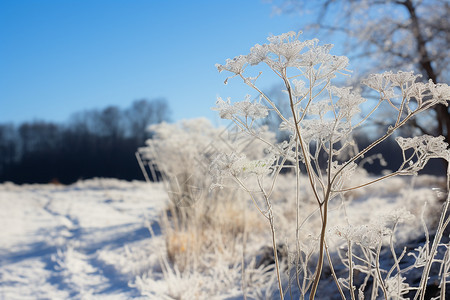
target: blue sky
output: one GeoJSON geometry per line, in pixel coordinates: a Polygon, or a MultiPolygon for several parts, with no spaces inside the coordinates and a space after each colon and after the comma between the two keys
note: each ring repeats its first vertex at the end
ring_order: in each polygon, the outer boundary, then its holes
{"type": "MultiPolygon", "coordinates": [[[[173,121],[204,116],[215,122],[219,120],[212,108],[218,95],[240,101],[249,91],[237,79],[226,85],[222,84],[225,76],[218,73],[214,65],[240,54],[246,54],[255,43],[265,43],[267,35],[301,29],[301,20],[295,15],[272,15],[272,4],[262,0],[202,1],[126,0],[4,0],[0,2],[0,123],[39,120],[65,122],[73,112],[115,105],[124,108],[136,99],[165,97],[171,108],[173,121]]],[[[265,88],[271,88],[267,82],[265,88]]]]}

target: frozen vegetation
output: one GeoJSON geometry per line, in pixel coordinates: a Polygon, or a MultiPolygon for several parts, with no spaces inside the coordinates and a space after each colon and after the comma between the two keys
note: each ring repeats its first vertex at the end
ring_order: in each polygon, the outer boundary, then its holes
{"type": "Polygon", "coordinates": [[[227,129],[214,127],[205,119],[189,120],[174,124],[151,125],[152,137],[136,154],[146,178],[160,178],[161,182],[126,182],[109,179],[88,180],[70,186],[1,184],[0,189],[0,205],[2,232],[0,295],[6,299],[42,298],[117,299],[131,298],[158,299],[444,299],[449,291],[448,281],[450,266],[449,225],[449,170],[446,177],[418,175],[430,159],[450,162],[450,149],[442,136],[418,135],[401,137],[402,129],[408,122],[435,105],[448,105],[450,89],[447,85],[419,81],[419,76],[411,72],[373,74],[361,83],[379,100],[368,104],[357,88],[335,86],[335,77],[349,74],[347,57],[331,55],[332,45],[320,45],[317,39],[301,41],[299,32],[268,37],[269,43],[254,46],[247,55],[241,55],[217,65],[219,71],[228,73],[225,83],[237,78],[257,92],[259,98],[235,102],[219,98],[214,109],[232,124],[227,129]],[[359,149],[353,138],[381,107],[390,114],[389,123],[365,148],[359,149]],[[402,159],[397,167],[386,166],[382,157],[368,154],[388,139],[395,137],[402,159]],[[284,86],[285,98],[274,100],[257,86],[264,71],[276,76],[284,86]],[[368,175],[363,167],[365,163],[379,163],[387,168],[381,175],[368,175]],[[265,120],[270,112],[277,117],[279,126],[270,131],[265,120]],[[279,140],[279,132],[285,132],[283,140],[279,140]]]}
{"type": "MultiPolygon", "coordinates": [[[[158,183],[127,182],[110,179],[96,179],[81,182],[68,186],[46,185],[27,185],[19,186],[6,183],[0,185],[0,224],[1,228],[0,267],[0,299],[7,299],[197,299],[243,299],[244,288],[249,299],[277,297],[275,280],[267,249],[272,244],[265,230],[265,224],[249,205],[245,209],[243,203],[228,203],[228,208],[220,213],[222,224],[227,224],[233,236],[219,236],[220,228],[209,228],[218,235],[201,238],[215,240],[217,244],[203,247],[212,253],[203,253],[199,264],[209,265],[201,271],[177,270],[167,256],[167,246],[171,245],[178,256],[186,251],[187,243],[196,243],[193,237],[172,234],[172,239],[179,242],[169,244],[160,229],[161,215],[169,201],[162,184],[158,183]],[[244,287],[241,263],[246,265],[244,287]],[[154,237],[151,236],[148,226],[152,226],[154,237]],[[244,227],[246,240],[243,245],[244,227]],[[231,243],[223,244],[224,239],[231,243]]],[[[356,227],[379,222],[382,218],[393,218],[407,209],[411,213],[395,232],[395,243],[399,252],[405,247],[412,253],[424,243],[421,216],[425,208],[424,218],[431,228],[435,228],[438,214],[442,206],[438,192],[445,183],[442,178],[419,176],[412,180],[397,178],[379,183],[352,195],[344,203],[337,201],[332,204],[330,229],[341,228],[347,224],[346,215],[356,227]]],[[[278,207],[276,213],[279,226],[278,231],[280,241],[287,241],[295,232],[290,224],[296,218],[289,195],[293,188],[289,181],[294,180],[289,176],[281,178],[282,183],[276,197],[278,207]]],[[[330,276],[326,275],[322,284],[325,290],[319,299],[340,299],[330,276]]],[[[304,202],[303,217],[315,209],[315,203],[305,194],[300,197],[304,202]]],[[[392,257],[386,249],[382,254],[381,265],[392,266],[392,257]]],[[[412,255],[402,259],[404,265],[415,264],[412,255]]],[[[357,180],[368,180],[365,174],[360,174],[357,180]]],[[[344,268],[336,264],[336,272],[344,272],[344,268]]]]}

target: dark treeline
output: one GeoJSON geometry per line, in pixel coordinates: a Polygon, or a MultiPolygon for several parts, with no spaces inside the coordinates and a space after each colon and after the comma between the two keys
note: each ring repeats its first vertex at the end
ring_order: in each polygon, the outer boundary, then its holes
{"type": "MultiPolygon", "coordinates": [[[[135,156],[137,148],[145,145],[145,140],[151,137],[147,126],[169,120],[170,111],[167,102],[162,99],[149,100],[138,100],[132,103],[130,107],[122,109],[112,105],[101,110],[92,110],[76,113],[64,124],[41,121],[26,122],[19,125],[7,124],[0,124],[0,182],[11,181],[19,184],[26,183],[39,183],[58,182],[66,184],[72,183],[78,180],[96,177],[108,177],[128,180],[139,179],[144,179],[135,156]]],[[[399,147],[392,137],[368,153],[366,157],[381,153],[388,165],[382,166],[376,158],[373,163],[369,162],[363,165],[370,173],[379,174],[386,168],[396,171],[403,159],[399,147]]],[[[432,160],[423,173],[439,175],[444,174],[445,168],[440,160],[432,160]]],[[[370,144],[370,139],[364,134],[360,134],[355,137],[360,150],[370,144]]]]}
{"type": "Polygon", "coordinates": [[[0,182],[11,181],[17,183],[39,183],[58,182],[66,184],[72,183],[80,179],[99,177],[111,177],[128,180],[137,179],[144,179],[135,156],[137,148],[144,145],[146,139],[151,137],[146,129],[149,125],[168,120],[170,112],[167,102],[162,99],[149,100],[136,100],[129,108],[121,109],[115,106],[110,106],[102,110],[93,110],[81,112],[74,114],[67,123],[63,124],[41,121],[26,122],[19,125],[7,124],[0,124],[0,182]]]}

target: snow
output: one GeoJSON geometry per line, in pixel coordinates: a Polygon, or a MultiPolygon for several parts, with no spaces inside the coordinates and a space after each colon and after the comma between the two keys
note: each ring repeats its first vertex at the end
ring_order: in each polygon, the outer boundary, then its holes
{"type": "MultiPolygon", "coordinates": [[[[166,244],[158,224],[160,213],[166,209],[169,200],[161,183],[128,182],[112,179],[94,179],[78,182],[68,186],[47,184],[17,185],[10,183],[0,184],[0,283],[0,299],[171,299],[169,295],[183,299],[242,299],[242,281],[241,255],[223,253],[212,260],[217,264],[204,272],[181,272],[175,268],[160,269],[167,263],[166,244]]],[[[410,189],[411,179],[396,178],[348,194],[344,202],[337,202],[330,207],[330,233],[334,227],[348,222],[354,225],[367,224],[391,212],[403,207],[417,217],[421,214],[423,205],[426,201],[431,215],[440,207],[433,189],[442,185],[441,180],[430,176],[422,176],[414,181],[414,189],[410,189]]],[[[247,283],[255,288],[247,292],[257,297],[277,293],[276,283],[273,272],[255,266],[256,253],[263,245],[270,246],[269,227],[263,227],[262,233],[252,233],[248,237],[246,264],[254,281],[247,283]]],[[[288,220],[280,217],[292,214],[293,201],[289,194],[295,186],[289,183],[290,177],[281,178],[277,199],[278,224],[277,230],[280,240],[287,240],[293,230],[288,220]]],[[[422,223],[416,220],[399,228],[396,238],[400,243],[415,239],[422,234],[422,223]]],[[[306,200],[304,208],[306,215],[314,210],[314,203],[309,206],[306,200]]],[[[354,180],[368,180],[363,175],[354,180]]]]}
{"type": "Polygon", "coordinates": [[[111,179],[93,179],[68,186],[52,185],[27,185],[19,186],[8,183],[0,185],[0,261],[0,299],[91,299],[123,299],[138,296],[137,290],[129,286],[128,282],[133,279],[132,265],[122,261],[127,257],[121,255],[126,245],[144,248],[151,240],[146,220],[155,220],[168,200],[162,185],[157,183],[127,182],[111,179]]]}

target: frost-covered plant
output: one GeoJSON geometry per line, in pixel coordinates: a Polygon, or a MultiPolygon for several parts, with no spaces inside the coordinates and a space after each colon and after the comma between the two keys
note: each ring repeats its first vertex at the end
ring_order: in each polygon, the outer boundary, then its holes
{"type": "MultiPolygon", "coordinates": [[[[253,217],[254,212],[247,212],[244,219],[245,207],[241,191],[222,193],[218,191],[209,194],[209,188],[212,182],[211,178],[208,173],[208,164],[215,154],[232,149],[237,149],[246,157],[250,158],[261,155],[264,148],[258,141],[251,142],[251,147],[246,147],[249,138],[240,135],[231,135],[222,128],[215,128],[207,119],[192,119],[173,124],[163,123],[150,126],[153,137],[146,141],[146,146],[139,149],[139,158],[142,163],[154,169],[153,173],[159,173],[170,199],[166,212],[161,217],[160,224],[165,238],[167,259],[181,272],[200,271],[213,265],[212,261],[222,259],[227,255],[232,257],[231,253],[236,251],[235,246],[242,244],[243,236],[246,226],[252,226],[254,230],[258,231],[259,218],[253,217]],[[212,255],[216,251],[221,251],[222,256],[212,255]]],[[[266,133],[266,139],[273,140],[273,133],[266,133]]]]}
{"type": "MultiPolygon", "coordinates": [[[[202,191],[208,187],[209,183],[206,178],[200,178],[199,173],[203,171],[199,166],[200,158],[205,154],[205,149],[211,144],[211,140],[219,135],[223,129],[214,128],[207,119],[196,119],[194,120],[184,120],[177,124],[162,123],[150,126],[149,129],[152,133],[153,137],[146,141],[146,146],[139,149],[140,156],[152,167],[153,174],[159,172],[165,184],[172,202],[179,206],[192,206],[195,202],[200,201],[205,195],[202,191]]],[[[217,145],[218,149],[223,149],[223,145],[217,145]]],[[[158,175],[152,174],[154,178],[158,175]]]]}
{"type": "MultiPolygon", "coordinates": [[[[348,265],[350,272],[349,280],[339,281],[334,271],[327,242],[327,230],[330,201],[343,196],[345,192],[357,189],[396,175],[416,175],[432,157],[450,161],[450,150],[442,137],[421,136],[410,138],[396,137],[404,160],[398,169],[368,182],[352,185],[353,174],[368,152],[387,139],[398,129],[420,113],[438,104],[448,105],[450,97],[450,86],[442,84],[416,82],[419,76],[409,72],[374,74],[362,82],[379,95],[379,102],[363,115],[361,105],[366,101],[357,91],[349,87],[336,87],[332,81],[339,75],[348,75],[348,59],[344,56],[337,56],[330,53],[333,45],[320,45],[317,39],[300,41],[300,33],[291,32],[268,38],[269,43],[254,46],[247,55],[241,55],[216,66],[219,72],[226,71],[232,74],[224,81],[237,77],[259,94],[259,101],[252,101],[248,98],[241,102],[232,103],[218,98],[215,109],[222,118],[232,120],[242,131],[266,144],[266,156],[251,160],[235,150],[217,155],[210,168],[215,180],[214,187],[223,186],[224,179],[231,178],[249,194],[258,211],[268,220],[271,232],[280,297],[284,298],[283,284],[277,254],[277,241],[275,228],[273,192],[281,171],[286,168],[293,169],[297,177],[296,205],[297,217],[301,208],[299,201],[299,181],[301,169],[306,170],[307,178],[320,215],[321,227],[313,235],[318,236],[318,255],[313,274],[309,274],[302,259],[309,257],[304,250],[299,232],[306,220],[297,219],[295,226],[297,239],[295,275],[303,299],[308,292],[311,300],[315,297],[326,257],[329,263],[332,275],[343,298],[345,286],[349,291],[352,299],[356,299],[352,279],[354,255],[350,252],[354,244],[359,244],[369,258],[365,257],[369,268],[377,271],[378,275],[371,275],[378,283],[374,288],[377,294],[377,286],[382,288],[385,298],[400,298],[406,289],[399,270],[393,275],[383,276],[378,265],[379,251],[371,251],[381,247],[383,238],[393,235],[385,226],[367,227],[340,229],[339,234],[348,241],[348,265]],[[352,133],[359,128],[372,116],[382,103],[387,103],[395,115],[394,121],[385,132],[366,147],[353,153],[349,150],[353,145],[352,133]],[[256,85],[262,72],[247,74],[257,65],[268,68],[276,74],[283,83],[291,111],[284,115],[272,99],[256,85]],[[267,116],[270,109],[280,117],[281,124],[279,129],[290,132],[290,139],[276,145],[265,138],[257,122],[267,116]],[[302,281],[298,278],[300,273],[304,274],[302,281]],[[352,153],[343,159],[345,152],[352,153]]],[[[424,275],[428,272],[443,233],[435,238],[432,249],[426,253],[424,275]]],[[[448,224],[445,213],[448,206],[448,198],[439,225],[438,233],[448,224]]],[[[415,297],[424,298],[426,285],[422,281],[415,297]]]]}

